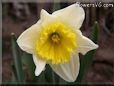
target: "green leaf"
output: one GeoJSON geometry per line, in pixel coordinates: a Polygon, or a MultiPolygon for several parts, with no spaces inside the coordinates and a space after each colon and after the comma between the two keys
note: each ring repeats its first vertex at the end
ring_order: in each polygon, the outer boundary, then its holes
{"type": "Polygon", "coordinates": [[[11,84],[18,84],[16,71],[14,65],[12,65],[12,73],[11,84]]]}
{"type": "Polygon", "coordinates": [[[12,51],[13,56],[14,66],[16,70],[17,79],[18,83],[21,83],[21,85],[24,81],[24,75],[22,67],[21,56],[20,55],[20,51],[16,41],[16,38],[14,34],[12,34],[11,37],[12,51]]]}
{"type": "MultiPolygon", "coordinates": [[[[79,83],[83,80],[84,76],[89,68],[91,64],[96,50],[92,50],[90,51],[85,55],[81,61],[80,65],[80,69],[78,77],[76,81],[76,83],[79,83]]],[[[91,37],[93,38],[91,38],[94,43],[97,43],[98,39],[98,28],[99,30],[98,24],[99,23],[95,22],[92,28],[93,32],[92,30],[92,36],[91,37]]]]}
{"type": "Polygon", "coordinates": [[[97,30],[99,30],[99,26],[97,21],[96,20],[92,28],[93,31],[92,32],[91,38],[93,42],[97,44],[98,40],[98,35],[99,31],[97,30]]]}
{"type": "Polygon", "coordinates": [[[53,7],[52,11],[55,11],[60,9],[60,0],[53,0],[53,7]]]}
{"type": "Polygon", "coordinates": [[[49,65],[47,63],[45,73],[45,80],[46,78],[47,82],[51,83],[50,82],[54,83],[51,81],[54,81],[54,76],[52,76],[52,72],[53,72],[49,65]]]}
{"type": "Polygon", "coordinates": [[[59,79],[58,75],[55,74],[51,67],[47,64],[46,67],[45,74],[45,78],[48,83],[55,84],[59,84],[59,79]]]}
{"type": "MultiPolygon", "coordinates": [[[[45,71],[41,71],[43,72],[36,78],[38,78],[37,83],[38,84],[45,84],[43,85],[48,84],[49,84],[46,79],[45,76],[45,71]]],[[[48,74],[48,76],[49,76],[49,75],[48,74]]]]}
{"type": "Polygon", "coordinates": [[[34,71],[35,73],[35,66],[32,55],[25,52],[23,52],[22,55],[22,62],[26,67],[27,65],[28,72],[30,76],[31,81],[35,82],[37,80],[37,76],[36,78],[34,71]]]}
{"type": "Polygon", "coordinates": [[[14,71],[12,74],[11,84],[18,84],[17,80],[15,76],[14,71]]]}

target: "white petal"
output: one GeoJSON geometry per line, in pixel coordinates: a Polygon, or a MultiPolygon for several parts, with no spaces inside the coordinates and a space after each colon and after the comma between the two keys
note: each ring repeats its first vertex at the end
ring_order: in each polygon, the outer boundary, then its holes
{"type": "Polygon", "coordinates": [[[22,33],[17,40],[17,42],[19,46],[22,50],[32,54],[33,53],[33,49],[35,44],[34,44],[38,36],[38,35],[40,28],[40,21],[37,22],[37,23],[33,25],[22,33]]]}
{"type": "Polygon", "coordinates": [[[35,55],[33,55],[33,60],[36,66],[35,73],[36,77],[37,75],[38,77],[45,68],[46,62],[40,59],[35,55]]]}
{"type": "Polygon", "coordinates": [[[98,45],[93,42],[88,38],[82,35],[81,31],[78,30],[77,33],[77,40],[78,48],[76,49],[77,51],[83,53],[81,54],[86,54],[88,51],[98,48],[98,45]]]}
{"type": "Polygon", "coordinates": [[[65,8],[54,12],[52,15],[58,16],[62,21],[75,28],[75,29],[79,29],[81,26],[85,17],[85,13],[82,7],[81,8],[78,4],[75,4],[71,5],[65,8]]]}
{"type": "Polygon", "coordinates": [[[40,15],[41,20],[43,21],[47,21],[50,16],[51,16],[46,10],[42,9],[40,15]]]}
{"type": "Polygon", "coordinates": [[[56,73],[62,78],[67,81],[70,82],[74,82],[76,79],[79,73],[79,67],[80,67],[78,54],[72,54],[70,61],[64,64],[60,64],[56,65],[50,64],[50,65],[54,71],[56,73]]]}
{"type": "Polygon", "coordinates": [[[48,13],[46,10],[42,9],[41,12],[40,16],[42,23],[43,27],[44,26],[57,20],[56,17],[48,13]]]}

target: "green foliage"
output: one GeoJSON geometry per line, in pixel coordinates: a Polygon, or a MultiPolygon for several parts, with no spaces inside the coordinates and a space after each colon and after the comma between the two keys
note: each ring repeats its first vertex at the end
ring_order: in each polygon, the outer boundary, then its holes
{"type": "Polygon", "coordinates": [[[60,0],[53,0],[53,9],[52,10],[53,12],[60,9],[60,0]]]}
{"type": "Polygon", "coordinates": [[[92,28],[92,33],[91,38],[93,42],[97,44],[98,40],[99,31],[97,30],[99,30],[99,26],[97,21],[96,20],[92,28]]]}
{"type": "Polygon", "coordinates": [[[18,84],[17,77],[16,70],[13,64],[12,66],[12,75],[11,84],[18,84]]]}
{"type": "MultiPolygon", "coordinates": [[[[15,72],[12,74],[15,75],[16,79],[17,79],[17,83],[23,83],[24,82],[24,73],[23,73],[23,69],[22,69],[22,62],[21,61],[20,51],[18,46],[16,42],[16,38],[15,38],[15,35],[13,34],[11,35],[11,44],[12,44],[12,55],[13,55],[14,67],[15,68],[15,72]]],[[[13,76],[14,77],[14,76],[13,76]]],[[[14,78],[13,79],[14,79],[14,78]]]]}
{"type": "Polygon", "coordinates": [[[35,73],[35,65],[33,61],[32,55],[25,52],[22,52],[21,56],[22,54],[21,58],[22,56],[22,61],[23,65],[27,68],[27,72],[29,75],[30,80],[33,82],[37,81],[37,76],[36,78],[34,71],[35,73]]]}

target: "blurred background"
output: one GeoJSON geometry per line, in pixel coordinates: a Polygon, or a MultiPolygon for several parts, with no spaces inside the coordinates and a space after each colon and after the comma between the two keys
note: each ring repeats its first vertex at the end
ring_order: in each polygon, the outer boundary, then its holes
{"type": "MultiPolygon", "coordinates": [[[[114,20],[114,7],[84,7],[84,8],[86,15],[84,22],[81,28],[81,30],[86,37],[90,37],[92,27],[95,21],[98,21],[99,25],[99,35],[98,42],[99,48],[98,48],[93,60],[91,67],[90,67],[87,75],[85,76],[84,81],[85,82],[88,84],[100,83],[103,84],[113,84],[114,78],[114,51],[113,47],[114,43],[114,20]]],[[[52,6],[53,8],[53,4],[52,2],[44,3],[37,2],[33,3],[25,3],[11,2],[7,3],[3,2],[2,5],[2,46],[2,52],[3,56],[2,61],[2,68],[3,74],[2,79],[2,83],[6,83],[8,84],[10,82],[12,74],[12,66],[11,68],[12,60],[11,39],[11,33],[14,32],[17,38],[21,33],[39,20],[40,13],[41,9],[45,9],[46,10],[50,13],[54,12],[53,11],[52,6]]],[[[60,8],[63,8],[68,6],[72,4],[72,2],[61,2],[60,4],[60,8]]],[[[25,81],[29,82],[30,81],[29,78],[25,81]]],[[[113,2],[110,3],[114,4],[113,2]]]]}

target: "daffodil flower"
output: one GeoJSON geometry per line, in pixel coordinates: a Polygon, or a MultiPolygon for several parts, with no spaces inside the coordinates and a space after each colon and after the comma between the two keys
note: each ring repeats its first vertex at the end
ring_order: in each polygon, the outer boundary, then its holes
{"type": "Polygon", "coordinates": [[[85,17],[85,13],[82,7],[81,8],[78,4],[74,4],[67,7],[54,12],[51,14],[50,14],[46,11],[43,9],[42,9],[40,14],[40,18],[37,23],[33,25],[22,33],[17,40],[17,42],[20,48],[24,51],[33,55],[33,60],[36,66],[35,73],[36,76],[39,76],[44,69],[46,64],[49,64],[55,73],[57,74],[63,79],[69,82],[71,82],[75,81],[79,73],[80,63],[78,54],[80,53],[85,54],[90,50],[98,48],[98,45],[94,44],[91,40],[86,37],[82,35],[82,33],[79,28],[80,28],[82,24],[85,17]]]}

